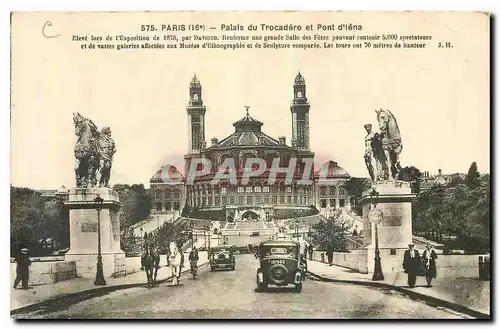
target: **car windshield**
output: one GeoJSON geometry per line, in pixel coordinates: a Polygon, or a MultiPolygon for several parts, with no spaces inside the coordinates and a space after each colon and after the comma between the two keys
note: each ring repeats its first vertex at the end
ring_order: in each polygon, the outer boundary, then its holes
{"type": "Polygon", "coordinates": [[[294,246],[262,246],[260,252],[261,257],[270,257],[274,256],[285,257],[290,257],[294,258],[296,254],[297,248],[294,246]]]}

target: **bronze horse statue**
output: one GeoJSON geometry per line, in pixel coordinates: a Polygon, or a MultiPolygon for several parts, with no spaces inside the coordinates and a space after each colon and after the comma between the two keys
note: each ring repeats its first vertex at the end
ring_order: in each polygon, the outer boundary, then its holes
{"type": "Polygon", "coordinates": [[[79,188],[108,187],[113,157],[116,151],[115,144],[111,136],[111,131],[109,127],[103,127],[100,132],[95,124],[89,119],[84,117],[78,113],[73,113],[73,120],[77,139],[74,150],[74,154],[76,159],[75,169],[76,181],[76,186],[79,188]]]}
{"type": "Polygon", "coordinates": [[[76,160],[75,168],[76,182],[77,187],[82,188],[92,187],[93,175],[99,164],[97,157],[97,140],[99,133],[96,126],[88,119],[77,113],[73,113],[73,120],[75,128],[75,134],[77,138],[74,150],[74,153],[76,160]]]}
{"type": "Polygon", "coordinates": [[[383,151],[384,151],[385,157],[380,159],[383,172],[384,172],[383,179],[396,180],[401,169],[399,157],[403,147],[400,131],[396,120],[393,114],[388,110],[379,109],[374,111],[377,113],[377,120],[379,124],[380,133],[383,151]]]}

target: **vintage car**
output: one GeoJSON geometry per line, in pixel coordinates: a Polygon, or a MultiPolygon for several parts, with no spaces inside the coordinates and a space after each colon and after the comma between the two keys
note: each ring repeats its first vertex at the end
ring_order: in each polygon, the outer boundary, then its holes
{"type": "Polygon", "coordinates": [[[214,271],[219,268],[225,268],[229,269],[234,272],[235,266],[234,247],[227,245],[222,245],[220,246],[213,247],[209,249],[208,257],[210,264],[211,271],[214,271]]]}
{"type": "Polygon", "coordinates": [[[304,279],[304,272],[300,263],[300,246],[298,242],[290,241],[266,241],[259,244],[258,258],[260,261],[260,266],[257,271],[257,287],[258,291],[263,291],[267,289],[270,284],[280,287],[286,286],[290,284],[294,285],[297,292],[301,292],[302,288],[302,282],[304,279]]]}

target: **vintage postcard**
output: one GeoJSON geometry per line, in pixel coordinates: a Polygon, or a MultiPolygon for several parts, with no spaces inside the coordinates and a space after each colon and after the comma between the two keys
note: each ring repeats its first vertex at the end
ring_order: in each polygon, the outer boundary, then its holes
{"type": "Polygon", "coordinates": [[[490,319],[490,190],[490,14],[483,12],[185,12],[16,12],[11,14],[11,291],[11,317],[18,319],[490,319]]]}

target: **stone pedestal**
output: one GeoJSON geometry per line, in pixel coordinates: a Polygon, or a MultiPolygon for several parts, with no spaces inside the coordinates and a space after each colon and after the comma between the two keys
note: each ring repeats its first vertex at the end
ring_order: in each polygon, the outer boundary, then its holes
{"type": "Polygon", "coordinates": [[[65,261],[76,261],[77,270],[78,276],[85,277],[94,278],[96,274],[98,242],[98,211],[94,200],[98,194],[103,200],[100,209],[100,218],[101,252],[103,264],[104,277],[120,276],[125,274],[125,254],[120,248],[120,223],[118,211],[122,205],[116,192],[108,188],[77,188],[70,191],[68,201],[64,204],[69,208],[70,232],[70,249],[65,256],[65,261]]]}
{"type": "MultiPolygon", "coordinates": [[[[383,182],[376,182],[372,186],[379,194],[377,200],[377,208],[383,211],[383,220],[377,225],[378,233],[378,240],[383,273],[397,272],[401,272],[404,252],[412,241],[412,213],[411,202],[417,196],[411,193],[410,183],[401,181],[385,181],[383,182]]],[[[375,225],[368,220],[368,214],[371,208],[371,201],[370,194],[372,189],[364,191],[360,201],[362,206],[363,226],[363,241],[364,247],[367,251],[367,264],[368,272],[372,273],[374,269],[375,231],[375,225]]]]}

